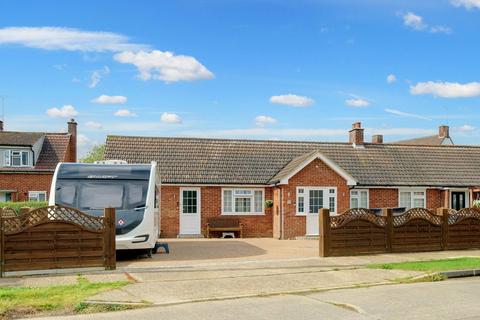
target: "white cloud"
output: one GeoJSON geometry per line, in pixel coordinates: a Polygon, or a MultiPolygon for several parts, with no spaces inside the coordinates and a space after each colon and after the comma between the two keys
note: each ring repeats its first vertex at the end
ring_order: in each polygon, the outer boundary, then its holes
{"type": "Polygon", "coordinates": [[[103,104],[115,104],[119,105],[124,104],[127,102],[127,97],[123,96],[113,96],[105,95],[103,94],[91,100],[92,103],[103,104]]]}
{"type": "Polygon", "coordinates": [[[345,102],[347,106],[354,107],[366,107],[370,105],[370,102],[367,100],[363,98],[355,97],[357,98],[347,99],[345,102]]]}
{"type": "Polygon", "coordinates": [[[100,123],[92,121],[87,121],[85,125],[87,128],[95,130],[103,128],[102,127],[102,125],[100,123]]]}
{"type": "Polygon", "coordinates": [[[404,24],[404,25],[414,30],[419,31],[424,31],[434,33],[442,33],[449,34],[452,32],[451,28],[439,25],[433,26],[431,26],[424,22],[423,17],[420,16],[412,12],[408,12],[402,16],[404,24]]]}
{"type": "Polygon", "coordinates": [[[22,45],[26,47],[50,50],[65,50],[72,51],[95,52],[111,51],[116,52],[122,51],[146,49],[147,46],[138,44],[130,43],[128,37],[117,33],[93,31],[85,31],[71,28],[53,27],[7,27],[5,28],[0,28],[0,44],[11,44],[22,45]]]}
{"type": "Polygon", "coordinates": [[[108,75],[110,72],[110,70],[108,66],[104,66],[104,68],[102,69],[97,70],[93,71],[90,78],[90,82],[88,86],[90,88],[95,88],[100,81],[104,75],[108,75]]]}
{"type": "Polygon", "coordinates": [[[118,53],[114,55],[114,59],[119,63],[130,64],[136,66],[139,72],[139,79],[146,80],[154,79],[164,81],[168,83],[180,81],[191,81],[205,79],[210,79],[214,77],[213,73],[192,56],[176,55],[173,52],[154,50],[152,51],[141,51],[137,52],[127,51],[118,53]]]}
{"type": "Polygon", "coordinates": [[[480,9],[480,0],[451,0],[450,3],[455,6],[458,7],[464,7],[469,10],[472,9],[477,8],[475,9],[480,9]]]}
{"type": "Polygon", "coordinates": [[[115,116],[122,117],[135,117],[136,115],[136,114],[127,109],[118,109],[114,114],[115,116]]]}
{"type": "Polygon", "coordinates": [[[269,116],[262,115],[255,117],[255,124],[260,127],[262,127],[268,124],[274,124],[278,121],[274,118],[269,116]]]}
{"type": "Polygon", "coordinates": [[[176,124],[178,124],[182,123],[182,120],[179,115],[178,115],[174,113],[168,113],[166,112],[161,115],[161,121],[165,123],[176,124]]]}
{"type": "Polygon", "coordinates": [[[415,85],[410,87],[410,93],[414,95],[431,94],[438,97],[447,98],[460,98],[480,96],[480,82],[472,82],[463,84],[454,82],[437,82],[429,81],[427,82],[420,82],[415,85]]]}
{"type": "Polygon", "coordinates": [[[466,124],[462,126],[457,128],[457,131],[463,133],[474,131],[476,128],[473,126],[466,124]]]}
{"type": "Polygon", "coordinates": [[[73,117],[79,114],[72,105],[64,105],[64,106],[60,108],[56,108],[56,107],[48,109],[46,112],[48,116],[53,117],[59,117],[66,118],[73,117]]]}
{"type": "Polygon", "coordinates": [[[310,106],[314,104],[314,100],[310,98],[305,96],[301,96],[293,94],[285,94],[283,95],[279,95],[270,97],[270,103],[272,103],[286,105],[297,107],[305,107],[310,106]]]}
{"type": "Polygon", "coordinates": [[[420,119],[425,120],[431,120],[430,118],[416,114],[408,113],[396,109],[392,109],[386,108],[388,109],[384,109],[385,112],[400,116],[404,117],[408,117],[420,119]]]}
{"type": "Polygon", "coordinates": [[[396,82],[397,80],[396,76],[393,74],[389,74],[386,79],[387,83],[391,84],[392,83],[396,82]]]}
{"type": "Polygon", "coordinates": [[[92,143],[92,140],[83,134],[79,134],[77,138],[77,142],[79,147],[83,147],[87,146],[92,143]]]}

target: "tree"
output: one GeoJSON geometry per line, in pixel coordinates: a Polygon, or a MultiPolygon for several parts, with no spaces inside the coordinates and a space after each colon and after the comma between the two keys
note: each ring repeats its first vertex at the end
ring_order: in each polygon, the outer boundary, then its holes
{"type": "Polygon", "coordinates": [[[104,160],[105,144],[100,144],[102,145],[97,145],[93,146],[86,156],[80,159],[80,162],[85,163],[92,163],[96,161],[103,160],[104,160]]]}

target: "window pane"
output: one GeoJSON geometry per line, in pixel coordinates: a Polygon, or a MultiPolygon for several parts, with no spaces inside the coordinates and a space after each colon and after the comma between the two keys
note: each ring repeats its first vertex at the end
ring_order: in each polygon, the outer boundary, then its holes
{"type": "Polygon", "coordinates": [[[29,192],[29,201],[38,201],[37,195],[38,197],[37,193],[35,193],[29,192]]]}
{"type": "Polygon", "coordinates": [[[183,204],[182,202],[183,209],[183,213],[197,213],[197,191],[189,190],[184,190],[183,193],[183,204]]]}
{"type": "Polygon", "coordinates": [[[38,196],[38,201],[46,201],[46,193],[39,193],[38,196]]]}
{"type": "Polygon", "coordinates": [[[28,164],[28,152],[22,152],[22,165],[27,166],[28,164]]]}
{"type": "Polygon", "coordinates": [[[324,207],[323,206],[323,191],[321,190],[310,190],[309,193],[309,213],[318,213],[319,209],[324,207]]]}
{"type": "Polygon", "coordinates": [[[11,162],[12,166],[20,166],[21,164],[21,158],[19,153],[12,153],[12,160],[11,162]]]}
{"type": "Polygon", "coordinates": [[[297,212],[302,213],[304,213],[304,197],[302,196],[300,197],[298,197],[297,206],[297,212]]]}
{"type": "Polygon", "coordinates": [[[351,197],[350,206],[352,208],[357,208],[359,207],[358,198],[356,197],[351,197]]]}
{"type": "Polygon", "coordinates": [[[336,201],[335,197],[330,197],[329,200],[329,208],[330,212],[336,212],[335,201],[336,203],[335,199],[336,201]]]}
{"type": "Polygon", "coordinates": [[[360,194],[360,207],[364,208],[368,208],[368,202],[367,191],[361,191],[360,194]]]}
{"type": "Polygon", "coordinates": [[[413,203],[414,207],[419,208],[424,208],[425,206],[424,199],[414,199],[413,203]]]}
{"type": "Polygon", "coordinates": [[[411,207],[411,192],[400,192],[400,207],[404,207],[408,209],[412,208],[411,207]]]}
{"type": "Polygon", "coordinates": [[[236,197],[235,200],[235,212],[242,213],[250,213],[251,211],[251,198],[246,198],[236,197]]]}
{"type": "Polygon", "coordinates": [[[123,185],[99,185],[92,183],[86,183],[80,193],[80,200],[79,198],[81,209],[103,209],[108,207],[121,208],[123,201],[123,185]]]}
{"type": "Polygon", "coordinates": [[[224,203],[223,204],[224,212],[230,213],[231,211],[232,213],[232,191],[230,190],[224,190],[224,195],[223,199],[224,203]]]}
{"type": "Polygon", "coordinates": [[[254,204],[255,212],[262,212],[263,206],[263,191],[259,190],[256,190],[254,193],[254,204]]]}

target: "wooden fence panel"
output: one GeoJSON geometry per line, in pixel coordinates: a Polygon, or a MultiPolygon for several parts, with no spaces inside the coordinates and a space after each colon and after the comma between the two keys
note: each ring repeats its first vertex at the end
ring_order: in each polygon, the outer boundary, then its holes
{"type": "Polygon", "coordinates": [[[383,217],[377,217],[374,213],[367,209],[351,209],[343,214],[336,216],[330,218],[329,254],[333,256],[350,255],[381,253],[386,251],[386,232],[385,225],[387,220],[383,217]]]}
{"type": "Polygon", "coordinates": [[[409,210],[402,215],[393,217],[392,252],[406,252],[429,251],[433,251],[442,250],[442,219],[434,213],[426,209],[419,208],[415,208],[409,210]]]}
{"type": "Polygon", "coordinates": [[[108,269],[115,269],[115,209],[105,209],[105,217],[98,217],[90,216],[75,209],[57,206],[39,208],[18,216],[6,218],[0,218],[0,248],[2,268],[1,272],[68,268],[89,267],[104,267],[108,269]]]}
{"type": "Polygon", "coordinates": [[[447,237],[448,249],[467,249],[480,248],[480,210],[473,208],[467,208],[451,214],[448,218],[448,230],[447,237]]]}

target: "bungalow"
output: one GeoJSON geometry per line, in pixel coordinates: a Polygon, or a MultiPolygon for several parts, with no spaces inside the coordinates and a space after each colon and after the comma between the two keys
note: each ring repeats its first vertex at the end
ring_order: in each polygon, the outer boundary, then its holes
{"type": "Polygon", "coordinates": [[[44,201],[48,199],[47,193],[50,188],[51,182],[55,168],[58,162],[76,162],[76,152],[77,123],[72,119],[68,124],[68,131],[64,133],[27,132],[5,131],[3,121],[0,121],[0,201],[44,201]]]}
{"type": "Polygon", "coordinates": [[[161,228],[163,237],[200,236],[205,233],[207,221],[211,217],[224,216],[235,216],[244,224],[244,236],[255,237],[272,237],[285,239],[318,234],[318,210],[324,206],[334,213],[341,213],[350,208],[417,207],[433,208],[444,207],[459,209],[469,206],[472,200],[480,196],[477,189],[480,185],[480,147],[441,145],[383,144],[383,136],[375,135],[371,143],[364,142],[364,131],[359,123],[355,123],[349,133],[349,143],[209,139],[187,138],[107,136],[105,157],[135,163],[158,162],[161,182],[160,192],[161,228]],[[266,200],[272,200],[273,206],[267,205],[266,200]]]}

